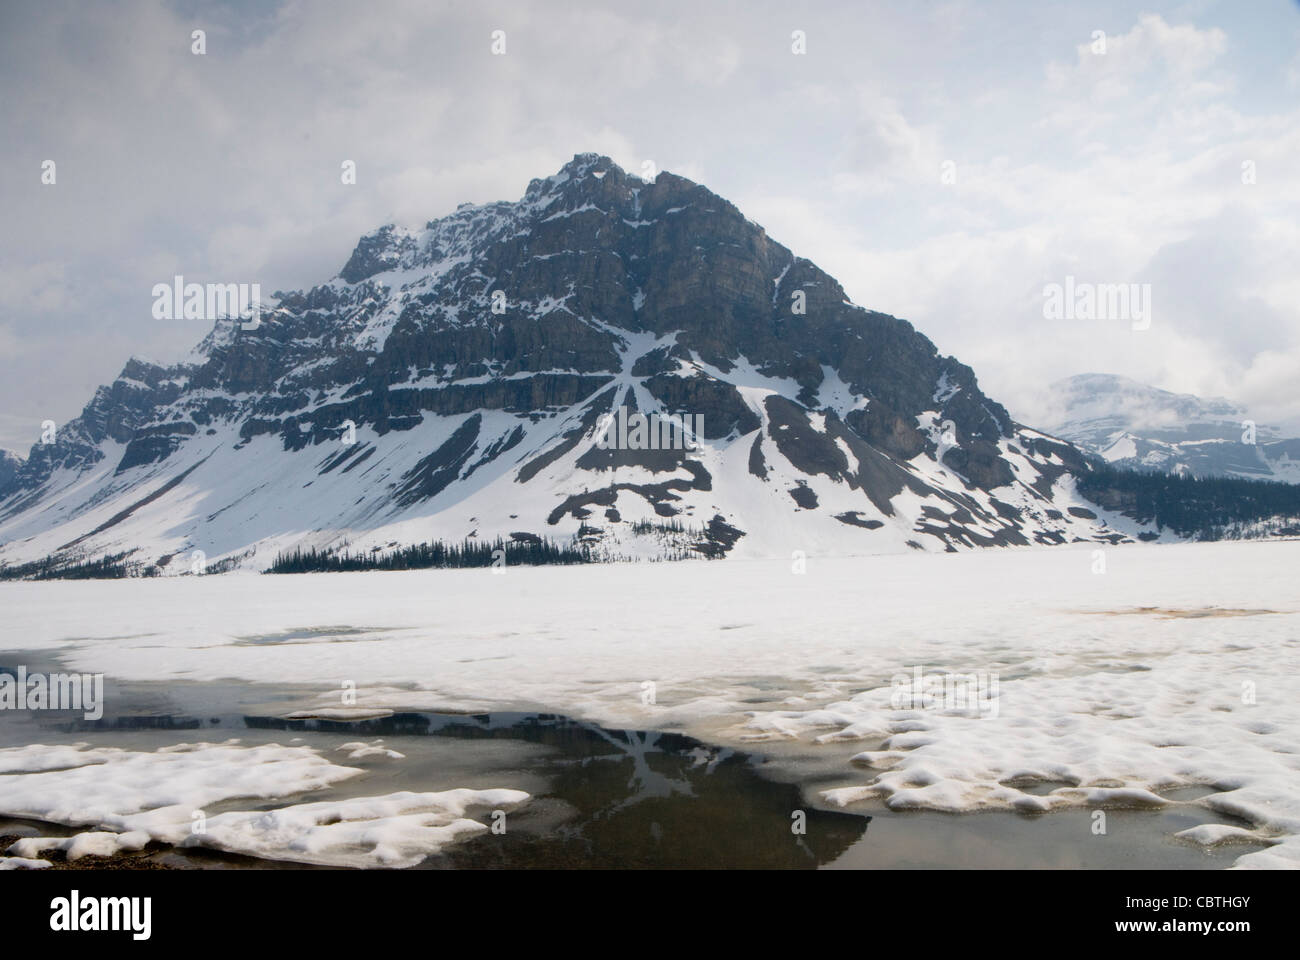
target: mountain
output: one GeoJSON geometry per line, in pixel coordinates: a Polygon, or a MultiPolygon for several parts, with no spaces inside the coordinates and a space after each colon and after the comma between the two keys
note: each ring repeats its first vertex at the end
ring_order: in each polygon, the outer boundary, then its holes
{"type": "Polygon", "coordinates": [[[1203,476],[1235,476],[1300,483],[1300,440],[1281,437],[1275,428],[1257,423],[1252,444],[1246,429],[1249,416],[1245,409],[1229,401],[1168,392],[1119,376],[1091,373],[1066,378],[1051,385],[1052,406],[1042,420],[1044,428],[1119,467],[1203,476]]]}
{"type": "Polygon", "coordinates": [[[4,449],[0,449],[0,491],[4,490],[15,478],[23,462],[22,458],[4,449]]]}
{"type": "Polygon", "coordinates": [[[389,224],[362,238],[336,278],[307,291],[275,293],[255,330],[220,318],[192,354],[173,366],[135,359],[47,444],[37,444],[0,494],[0,560],[10,565],[123,556],[156,572],[186,572],[196,551],[214,568],[267,568],[286,550],[378,552],[429,541],[577,545],[597,558],[858,553],[1154,538],[1156,530],[1119,513],[1132,498],[1110,489],[1111,511],[1083,500],[1074,481],[1090,467],[1072,445],[1017,423],[980,389],[971,368],[942,354],[906,321],[852,304],[837,281],[775,241],[730,203],[689,180],[664,172],[651,183],[629,175],[605,157],[581,153],[554,175],[532,181],[520,201],[468,205],[415,231],[389,224]],[[693,449],[608,449],[608,416],[687,414],[693,449]]]}

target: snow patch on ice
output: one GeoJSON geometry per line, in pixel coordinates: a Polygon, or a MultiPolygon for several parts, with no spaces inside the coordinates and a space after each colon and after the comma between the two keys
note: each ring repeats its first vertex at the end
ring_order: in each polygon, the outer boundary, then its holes
{"type": "Polygon", "coordinates": [[[464,816],[470,808],[505,812],[530,799],[526,792],[506,789],[472,790],[463,788],[437,793],[398,792],[384,796],[301,804],[269,811],[223,813],[208,819],[205,833],[191,835],[180,846],[199,846],[268,859],[342,867],[373,867],[404,868],[413,866],[453,842],[488,831],[488,825],[464,816]]]}
{"type": "Polygon", "coordinates": [[[382,756],[392,759],[404,759],[405,755],[397,751],[382,746],[382,740],[377,740],[369,744],[359,741],[346,743],[335,748],[337,752],[347,752],[347,759],[352,760],[362,759],[372,756],[382,756]]]}
{"type": "MultiPolygon", "coordinates": [[[[456,789],[434,793],[403,792],[382,796],[313,802],[265,810],[220,812],[202,818],[203,828],[196,827],[196,814],[234,800],[280,798],[322,789],[361,773],[360,769],[333,765],[311,748],[270,745],[243,747],[234,740],[221,744],[183,744],[144,753],[124,750],[85,751],[87,762],[67,767],[69,747],[26,747],[0,750],[4,768],[37,770],[0,776],[0,814],[96,828],[67,838],[22,838],[9,849],[20,858],[33,858],[49,851],[64,851],[69,860],[143,849],[151,840],[184,847],[200,846],[262,858],[343,867],[410,867],[458,839],[490,829],[465,815],[472,808],[507,811],[530,799],[526,792],[509,789],[456,789]],[[65,767],[56,770],[31,758],[45,751],[65,767]]],[[[394,758],[402,755],[368,743],[349,743],[353,757],[382,753],[394,758]]]]}
{"type": "Polygon", "coordinates": [[[46,869],[52,865],[48,860],[17,857],[8,857],[0,856],[0,871],[32,869],[46,869]]]}
{"type": "Polygon", "coordinates": [[[9,852],[25,858],[39,858],[42,854],[53,851],[64,851],[67,860],[74,861],[86,856],[109,857],[125,851],[137,851],[143,849],[151,839],[144,831],[133,831],[126,833],[114,833],[99,831],[92,831],[65,838],[32,837],[19,839],[9,848],[9,852]]]}

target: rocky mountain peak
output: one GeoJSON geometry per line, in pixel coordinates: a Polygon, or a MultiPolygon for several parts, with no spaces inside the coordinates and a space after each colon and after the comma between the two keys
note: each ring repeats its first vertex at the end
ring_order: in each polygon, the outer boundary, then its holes
{"type": "Polygon", "coordinates": [[[597,153],[580,153],[553,175],[531,181],[522,199],[462,206],[416,230],[389,223],[363,237],[336,278],[306,291],[280,292],[257,330],[222,320],[185,363],[169,368],[134,360],[0,492],[0,554],[91,548],[140,549],[136,524],[173,509],[150,529],[148,550],[201,548],[211,557],[239,554],[254,566],[285,545],[375,544],[476,536],[577,537],[604,556],[782,552],[795,532],[847,552],[1039,542],[1119,535],[1061,507],[1081,458],[1072,447],[1017,425],[1000,404],[983,394],[971,369],[938,349],[906,321],[852,304],[838,281],[776,241],[726,200],[690,180],[663,171],[647,182],[597,153]],[[695,435],[690,449],[599,447],[599,424],[620,409],[642,415],[688,415],[695,435]],[[669,543],[653,531],[676,523],[669,543]]]}

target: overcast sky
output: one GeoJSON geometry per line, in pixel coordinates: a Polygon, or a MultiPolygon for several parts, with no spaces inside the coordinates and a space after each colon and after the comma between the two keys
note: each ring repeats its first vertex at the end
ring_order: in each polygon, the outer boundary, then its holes
{"type": "Polygon", "coordinates": [[[0,445],[26,452],[45,420],[76,416],[98,384],[112,381],[130,355],[174,361],[207,333],[207,321],[153,320],[151,288],[178,273],[196,282],[260,282],[264,291],[307,287],[335,276],[361,234],[390,221],[418,226],[465,203],[519,198],[531,178],[551,174],[577,152],[603,152],[634,173],[647,161],[700,182],[733,202],[772,236],[836,276],[856,303],[903,317],[975,370],[985,390],[1029,423],[1042,411],[1044,385],[1074,372],[1115,372],[1173,390],[1234,398],[1262,422],[1300,422],[1300,9],[1294,0],[1151,2],[764,3],[488,2],[29,2],[2,0],[0,17],[0,445]],[[1042,287],[1070,275],[1082,282],[1151,284],[1152,326],[1142,331],[1121,320],[1045,320],[1042,287]],[[357,184],[340,183],[341,161],[356,161],[357,184]],[[192,54],[192,30],[206,30],[206,54],[192,54]],[[492,31],[506,31],[506,55],[492,55],[492,31]],[[56,184],[41,184],[44,160],[56,161],[56,184]],[[791,52],[793,30],[806,34],[806,55],[791,52]]]}

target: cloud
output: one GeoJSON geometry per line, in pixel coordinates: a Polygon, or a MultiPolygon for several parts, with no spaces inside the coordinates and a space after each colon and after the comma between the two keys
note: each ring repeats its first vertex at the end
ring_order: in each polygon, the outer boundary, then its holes
{"type": "Polygon", "coordinates": [[[648,5],[384,2],[363,14],[343,0],[254,5],[124,3],[107,6],[54,1],[6,7],[0,37],[0,124],[23,133],[0,144],[6,229],[0,236],[0,411],[66,420],[134,353],[176,358],[207,332],[203,323],[151,319],[150,287],[179,273],[201,280],[260,282],[264,290],[304,288],[334,276],[361,235],[388,221],[417,225],[465,203],[514,198],[579,151],[598,150],[638,174],[644,162],[700,180],[839,279],[856,303],[901,315],[974,368],[988,391],[1030,420],[1036,386],[1087,369],[1121,373],[1177,390],[1209,391],[1300,413],[1285,380],[1299,333],[1300,108],[1244,95],[1241,79],[1257,69],[1283,81],[1299,69],[1291,49],[1275,55],[1242,27],[1179,15],[1173,2],[1152,2],[1152,13],[1097,25],[1095,12],[1022,3],[990,13],[969,2],[863,11],[858,3],[825,4],[792,16],[782,3],[648,5]],[[1096,282],[1151,282],[1158,314],[1144,340],[1122,326],[1052,325],[1042,318],[1041,288],[1070,274],[1096,282]],[[40,162],[58,160],[57,186],[39,183],[40,162]],[[207,54],[190,53],[191,30],[207,29],[207,54]],[[791,54],[793,28],[808,31],[808,54],[791,54]],[[1090,52],[1091,30],[1108,29],[1105,55],[1090,52]],[[504,29],[508,53],[493,56],[490,35],[504,29]],[[342,161],[356,162],[356,186],[340,182],[342,161]],[[940,181],[944,162],[954,163],[955,183],[940,181]],[[1252,163],[1256,182],[1243,184],[1243,162],[1252,163]]]}
{"type": "Polygon", "coordinates": [[[1128,32],[1108,37],[1103,29],[1091,31],[1088,41],[1076,45],[1076,61],[1071,67],[1052,62],[1047,67],[1049,83],[1058,90],[1082,85],[1090,89],[1092,96],[1104,100],[1130,96],[1142,83],[1153,82],[1188,87],[1205,94],[1217,92],[1222,88],[1204,77],[1227,49],[1228,35],[1220,28],[1202,29],[1190,24],[1170,25],[1158,14],[1143,14],[1128,32]]]}
{"type": "Polygon", "coordinates": [[[19,357],[25,348],[22,342],[14,333],[10,327],[0,324],[0,353],[8,356],[19,357]]]}
{"type": "MultiPolygon", "coordinates": [[[[68,309],[74,304],[74,292],[68,280],[66,264],[54,261],[43,261],[17,268],[12,265],[0,265],[0,304],[6,305],[8,311],[54,312],[68,309]]],[[[0,340],[0,346],[5,346],[4,342],[0,340]]]]}

